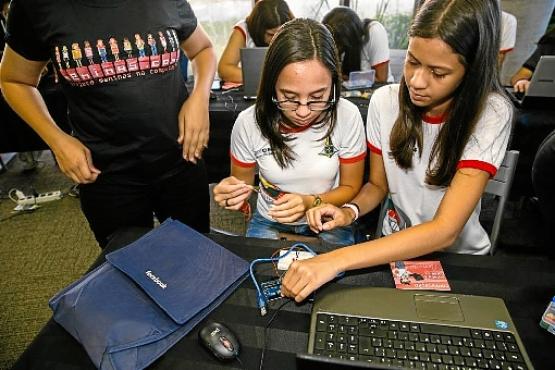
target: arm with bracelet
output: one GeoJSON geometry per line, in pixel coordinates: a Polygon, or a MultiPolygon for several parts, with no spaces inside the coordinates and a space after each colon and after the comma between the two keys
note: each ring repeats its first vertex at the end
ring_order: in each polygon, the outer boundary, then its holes
{"type": "Polygon", "coordinates": [[[368,213],[378,206],[388,193],[388,188],[383,161],[381,160],[381,156],[371,151],[370,154],[370,166],[371,168],[369,181],[364,185],[356,196],[352,201],[345,203],[340,207],[335,206],[331,204],[325,204],[321,206],[310,209],[307,213],[307,219],[312,230],[317,233],[334,229],[334,228],[348,225],[355,221],[360,217],[368,213]]]}

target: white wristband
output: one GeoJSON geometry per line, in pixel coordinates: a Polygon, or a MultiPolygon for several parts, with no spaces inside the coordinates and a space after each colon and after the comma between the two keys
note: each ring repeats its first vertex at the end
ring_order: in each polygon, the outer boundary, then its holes
{"type": "Polygon", "coordinates": [[[341,208],[348,208],[354,211],[354,217],[353,222],[357,220],[359,217],[360,211],[358,205],[357,205],[353,203],[346,203],[342,205],[341,208]]]}

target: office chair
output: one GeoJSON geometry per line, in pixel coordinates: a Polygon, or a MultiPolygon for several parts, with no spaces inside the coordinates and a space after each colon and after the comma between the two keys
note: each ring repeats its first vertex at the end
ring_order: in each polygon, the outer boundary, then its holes
{"type": "MultiPolygon", "coordinates": [[[[498,203],[494,218],[493,225],[490,234],[491,247],[490,250],[490,255],[494,254],[497,244],[505,207],[510,191],[514,176],[519,154],[519,151],[515,150],[510,150],[506,152],[504,159],[499,168],[494,178],[490,179],[487,184],[484,193],[493,195],[498,199],[498,203]]],[[[382,236],[383,222],[386,210],[385,201],[382,201],[378,222],[375,234],[377,238],[382,236]]]]}

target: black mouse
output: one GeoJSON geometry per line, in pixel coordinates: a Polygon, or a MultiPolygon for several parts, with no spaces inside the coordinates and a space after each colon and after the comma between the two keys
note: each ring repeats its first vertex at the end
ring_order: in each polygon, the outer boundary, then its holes
{"type": "Polygon", "coordinates": [[[217,322],[210,322],[203,326],[199,332],[199,341],[208,349],[209,349],[214,356],[221,360],[228,360],[236,358],[239,354],[240,346],[239,342],[236,336],[229,328],[222,324],[217,322]]]}

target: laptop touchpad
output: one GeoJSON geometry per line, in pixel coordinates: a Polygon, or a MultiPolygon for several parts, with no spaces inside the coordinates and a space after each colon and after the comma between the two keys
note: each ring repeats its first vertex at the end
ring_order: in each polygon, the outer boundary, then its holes
{"type": "Polygon", "coordinates": [[[464,316],[461,309],[459,300],[455,297],[442,296],[438,295],[426,295],[416,294],[414,297],[415,304],[418,317],[422,319],[428,319],[448,321],[464,321],[464,316]]]}

